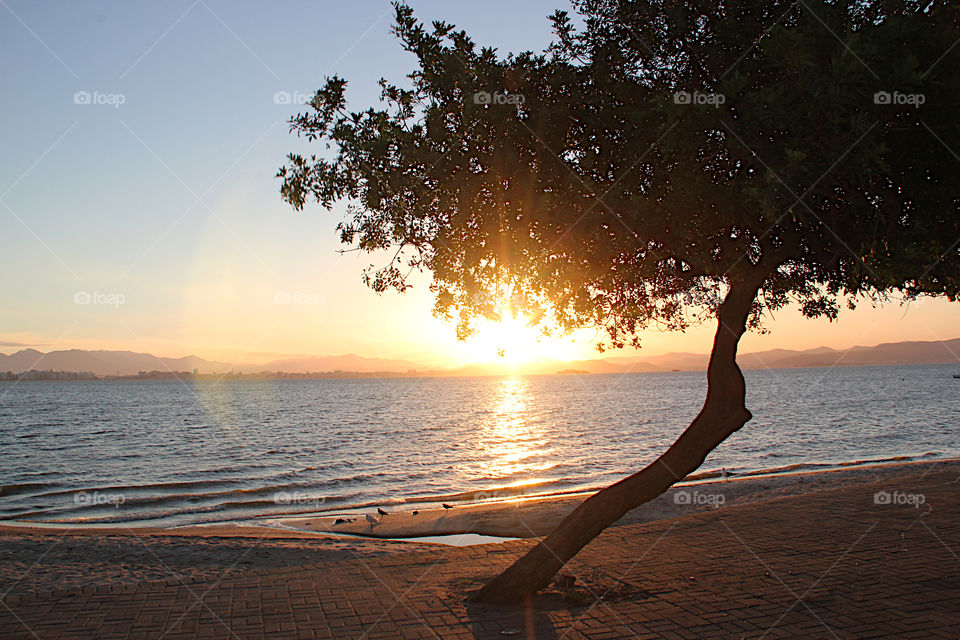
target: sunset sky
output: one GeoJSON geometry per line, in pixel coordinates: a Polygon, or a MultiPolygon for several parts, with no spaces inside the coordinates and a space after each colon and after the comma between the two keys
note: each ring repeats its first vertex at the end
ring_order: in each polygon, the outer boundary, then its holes
{"type": "MultiPolygon", "coordinates": [[[[0,157],[0,353],[31,346],[44,351],[67,348],[127,349],[171,356],[194,354],[213,359],[255,363],[287,355],[356,353],[444,366],[495,358],[500,347],[565,359],[595,357],[592,331],[535,346],[523,329],[489,328],[472,343],[457,343],[453,325],[434,318],[426,273],[409,294],[378,296],[362,285],[361,273],[371,256],[341,253],[334,229],[341,209],[331,213],[314,206],[298,214],[280,200],[275,172],[288,152],[307,148],[287,133],[286,120],[302,101],[334,73],[350,80],[349,98],[354,109],[376,103],[380,76],[400,82],[415,62],[389,33],[393,11],[387,2],[281,2],[171,1],[130,7],[124,2],[56,3],[4,0],[0,4],[0,100],[3,153],[0,157]]],[[[838,323],[803,320],[795,309],[782,310],[768,325],[772,334],[746,336],[741,349],[844,347],[910,339],[933,340],[960,337],[960,306],[942,301],[923,301],[908,308],[893,305],[842,313],[838,323]]],[[[533,0],[511,4],[509,16],[483,3],[411,2],[421,20],[443,19],[466,28],[477,42],[508,50],[541,49],[551,37],[546,16],[564,2],[533,0]]],[[[708,350],[713,326],[681,334],[647,333],[644,354],[708,350]]]]}

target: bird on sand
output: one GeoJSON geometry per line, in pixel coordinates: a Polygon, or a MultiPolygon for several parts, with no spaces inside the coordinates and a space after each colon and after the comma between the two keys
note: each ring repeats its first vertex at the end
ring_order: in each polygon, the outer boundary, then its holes
{"type": "Polygon", "coordinates": [[[418,510],[414,510],[411,514],[415,516],[419,514],[419,512],[418,510]]]}
{"type": "Polygon", "coordinates": [[[378,514],[382,516],[388,515],[388,512],[378,507],[377,510],[378,514]]]}
{"type": "Polygon", "coordinates": [[[371,530],[375,525],[380,523],[380,520],[376,516],[369,514],[365,514],[365,518],[368,523],[370,523],[371,530]]]}
{"type": "Polygon", "coordinates": [[[445,509],[451,509],[454,508],[450,505],[446,503],[442,503],[442,507],[445,509]]]}

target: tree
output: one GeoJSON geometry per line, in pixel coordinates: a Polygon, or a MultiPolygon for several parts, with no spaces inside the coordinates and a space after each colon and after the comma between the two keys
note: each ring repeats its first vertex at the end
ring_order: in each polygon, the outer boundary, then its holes
{"type": "Polygon", "coordinates": [[[326,207],[347,199],[349,212],[338,228],[343,242],[362,251],[389,252],[385,267],[367,270],[365,279],[376,291],[406,290],[411,270],[432,271],[437,315],[458,318],[458,335],[468,336],[477,317],[496,318],[507,310],[524,314],[550,331],[597,325],[606,329],[601,347],[638,346],[637,332],[652,326],[676,331],[713,317],[717,319],[705,402],[699,414],[670,448],[645,468],[588,498],[532,550],[473,596],[478,600],[508,603],[546,586],[559,568],[608,525],[698,468],[710,452],[751,418],[736,354],[739,338],[771,312],[795,301],[806,316],[835,318],[841,305],[931,295],[956,299],[960,285],[960,130],[955,115],[960,99],[957,40],[960,9],[947,3],[882,0],[747,0],[733,4],[702,0],[574,0],[581,27],[563,10],[552,16],[556,40],[545,52],[498,55],[442,21],[426,28],[405,5],[396,5],[395,35],[418,62],[405,87],[381,80],[382,107],[353,113],[346,108],[346,81],[334,76],[314,95],[308,111],[291,119],[291,130],[311,141],[326,141],[328,152],[308,158],[292,154],[280,172],[283,198],[299,210],[311,199],[326,207]]]}

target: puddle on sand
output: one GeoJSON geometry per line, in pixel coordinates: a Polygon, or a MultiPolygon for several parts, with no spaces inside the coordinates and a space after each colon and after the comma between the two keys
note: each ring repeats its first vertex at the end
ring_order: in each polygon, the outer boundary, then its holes
{"type": "Polygon", "coordinates": [[[455,534],[431,536],[424,536],[404,538],[383,538],[383,539],[402,542],[428,543],[443,544],[455,546],[466,546],[482,544],[489,544],[506,542],[520,539],[521,538],[491,536],[472,533],[465,533],[463,534],[455,534]]]}
{"type": "Polygon", "coordinates": [[[522,539],[515,537],[505,537],[468,533],[402,537],[385,537],[330,531],[320,531],[290,526],[279,519],[259,521],[256,525],[289,531],[297,531],[318,534],[338,538],[371,541],[384,541],[439,544],[454,546],[467,546],[483,544],[492,544],[512,541],[522,539]]]}

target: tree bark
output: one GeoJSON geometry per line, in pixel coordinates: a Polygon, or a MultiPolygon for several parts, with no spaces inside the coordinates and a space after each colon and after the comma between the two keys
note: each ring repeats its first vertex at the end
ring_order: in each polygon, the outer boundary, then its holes
{"type": "Polygon", "coordinates": [[[496,603],[520,603],[528,596],[547,586],[558,570],[594,538],[630,510],[659,496],[675,483],[697,469],[712,450],[753,417],[745,406],[745,385],[743,375],[735,360],[739,339],[745,331],[747,319],[763,278],[752,274],[747,278],[731,281],[730,289],[718,310],[718,325],[708,367],[708,389],[703,407],[694,420],[666,452],[642,470],[600,491],[585,501],[563,520],[551,534],[471,597],[474,601],[496,603]]]}

